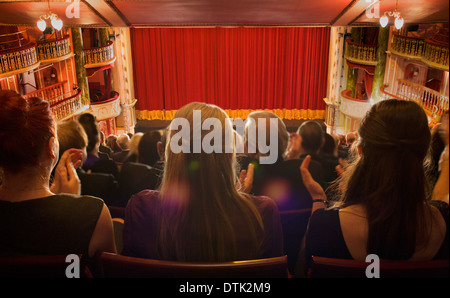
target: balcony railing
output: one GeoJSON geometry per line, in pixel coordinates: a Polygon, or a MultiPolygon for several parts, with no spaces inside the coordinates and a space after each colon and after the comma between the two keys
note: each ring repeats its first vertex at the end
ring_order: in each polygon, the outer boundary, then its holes
{"type": "Polygon", "coordinates": [[[376,56],[376,45],[370,45],[354,43],[351,38],[346,40],[345,58],[353,62],[366,65],[377,65],[376,56]]]}
{"type": "Polygon", "coordinates": [[[5,77],[13,75],[18,73],[36,68],[39,66],[39,62],[37,56],[35,48],[35,44],[29,44],[19,48],[15,48],[9,49],[0,53],[0,77],[5,77]]]}
{"type": "Polygon", "coordinates": [[[38,57],[41,62],[47,61],[51,61],[61,59],[66,57],[71,54],[70,39],[68,34],[62,38],[48,40],[38,41],[36,48],[36,52],[37,50],[38,57]]]}
{"type": "Polygon", "coordinates": [[[90,68],[103,66],[114,62],[115,60],[113,42],[109,40],[105,46],[89,49],[84,49],[85,59],[85,68],[90,68]]]}
{"type": "Polygon", "coordinates": [[[38,67],[39,63],[35,48],[36,44],[30,42],[29,37],[25,37],[26,30],[0,35],[0,78],[8,77],[18,73],[31,70],[38,67]]]}
{"type": "Polygon", "coordinates": [[[51,109],[57,121],[66,119],[74,115],[83,111],[89,107],[83,104],[81,96],[81,89],[77,88],[72,90],[68,92],[64,92],[64,85],[68,82],[64,81],[41,89],[36,90],[23,96],[27,98],[35,96],[40,97],[48,101],[50,104],[51,109]]]}
{"type": "Polygon", "coordinates": [[[393,40],[391,46],[391,52],[396,55],[403,56],[409,58],[417,59],[432,67],[444,70],[449,70],[449,53],[448,44],[439,43],[434,41],[419,38],[404,36],[394,33],[393,36],[393,40]]]}
{"type": "Polygon", "coordinates": [[[64,120],[84,111],[90,106],[84,106],[81,96],[82,92],[79,88],[73,90],[70,92],[64,94],[62,99],[51,104],[51,109],[57,121],[64,120]]]}
{"type": "Polygon", "coordinates": [[[443,94],[431,89],[421,85],[406,80],[398,79],[398,85],[396,94],[392,94],[388,89],[388,86],[384,86],[381,90],[389,97],[393,97],[399,99],[413,101],[419,104],[425,111],[427,115],[431,118],[430,122],[437,122],[444,112],[449,109],[449,98],[443,94]]]}
{"type": "Polygon", "coordinates": [[[425,63],[431,66],[439,68],[443,68],[449,71],[449,50],[448,45],[449,44],[445,45],[430,41],[425,43],[425,50],[423,54],[423,59],[425,63]]]}
{"type": "Polygon", "coordinates": [[[41,89],[36,90],[26,94],[24,97],[26,98],[35,97],[39,97],[44,99],[48,101],[51,105],[61,100],[65,92],[64,91],[64,86],[67,82],[68,81],[63,81],[43,88],[41,89]]]}

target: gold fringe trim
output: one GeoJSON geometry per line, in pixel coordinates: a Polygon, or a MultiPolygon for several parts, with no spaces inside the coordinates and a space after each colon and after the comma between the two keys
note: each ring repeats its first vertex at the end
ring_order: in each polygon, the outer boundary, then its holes
{"type": "MultiPolygon", "coordinates": [[[[282,119],[291,120],[325,119],[325,110],[296,109],[264,109],[264,111],[272,112],[282,119]]],[[[142,120],[173,120],[176,110],[136,110],[136,115],[137,119],[142,120]]],[[[233,110],[225,109],[230,118],[235,119],[237,118],[246,119],[251,112],[258,111],[247,109],[233,110]]]]}

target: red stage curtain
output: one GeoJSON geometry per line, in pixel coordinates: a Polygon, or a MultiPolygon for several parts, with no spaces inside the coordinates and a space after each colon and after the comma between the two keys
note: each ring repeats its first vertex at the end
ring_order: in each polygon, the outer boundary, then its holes
{"type": "Polygon", "coordinates": [[[323,118],[325,108],[324,97],[326,97],[329,41],[330,29],[326,27],[314,28],[293,27],[289,28],[259,27],[255,28],[131,28],[131,34],[135,95],[138,100],[136,107],[138,119],[171,119],[175,110],[192,101],[200,101],[215,104],[226,110],[233,117],[245,118],[249,111],[264,109],[274,111],[283,118],[292,119],[323,118]]]}

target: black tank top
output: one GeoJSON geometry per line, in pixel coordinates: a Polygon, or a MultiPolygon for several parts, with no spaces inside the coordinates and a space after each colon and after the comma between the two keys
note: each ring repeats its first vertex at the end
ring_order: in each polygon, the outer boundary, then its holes
{"type": "Polygon", "coordinates": [[[88,196],[80,196],[65,194],[61,194],[42,198],[16,202],[0,201],[0,256],[31,255],[46,255],[87,254],[90,241],[104,204],[101,199],[88,196]]]}

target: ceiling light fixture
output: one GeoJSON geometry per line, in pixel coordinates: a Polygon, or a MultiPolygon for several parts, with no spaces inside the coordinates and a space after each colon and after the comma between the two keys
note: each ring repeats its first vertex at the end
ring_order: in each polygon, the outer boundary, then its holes
{"type": "Polygon", "coordinates": [[[396,6],[394,10],[395,11],[386,11],[382,17],[380,19],[380,24],[383,28],[386,27],[389,22],[389,17],[394,17],[395,19],[394,24],[396,29],[401,29],[404,23],[404,20],[401,14],[398,10],[398,0],[396,2],[396,6]]]}
{"type": "Polygon", "coordinates": [[[51,12],[50,9],[50,5],[48,0],[48,13],[40,16],[38,21],[37,22],[37,27],[42,31],[46,30],[47,24],[45,20],[51,19],[50,20],[51,24],[53,28],[57,30],[61,30],[63,26],[63,22],[56,14],[51,12]]]}

